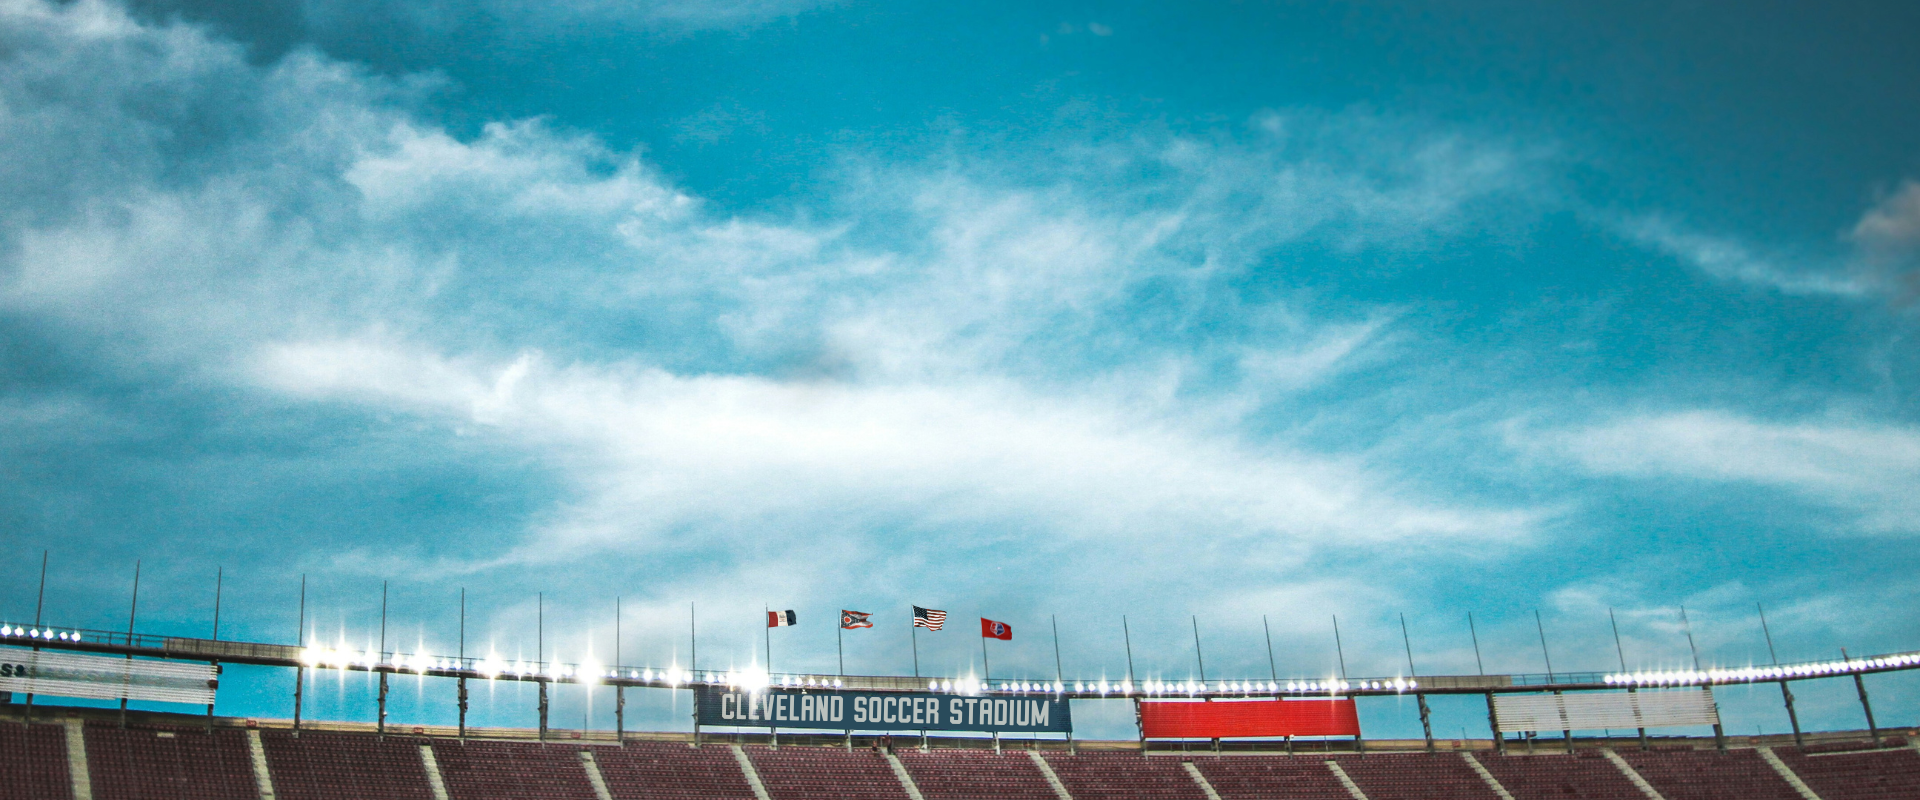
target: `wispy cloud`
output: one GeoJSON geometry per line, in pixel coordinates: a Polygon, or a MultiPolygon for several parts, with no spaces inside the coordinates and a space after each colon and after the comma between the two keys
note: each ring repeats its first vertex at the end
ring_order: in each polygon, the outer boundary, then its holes
{"type": "Polygon", "coordinates": [[[1837,420],[1774,423],[1720,411],[1700,410],[1640,415],[1542,436],[1532,444],[1569,457],[1592,472],[1620,476],[1745,483],[1787,489],[1805,498],[1857,514],[1862,529],[1883,532],[1913,533],[1920,504],[1911,489],[1920,478],[1920,430],[1899,426],[1837,420]]]}

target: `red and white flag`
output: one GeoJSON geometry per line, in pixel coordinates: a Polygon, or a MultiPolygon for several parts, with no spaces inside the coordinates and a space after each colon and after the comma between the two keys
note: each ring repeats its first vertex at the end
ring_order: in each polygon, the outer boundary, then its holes
{"type": "Polygon", "coordinates": [[[986,638],[993,638],[1001,640],[1010,640],[1012,636],[1011,626],[1006,623],[992,620],[985,618],[981,618],[981,635],[986,638]]]}

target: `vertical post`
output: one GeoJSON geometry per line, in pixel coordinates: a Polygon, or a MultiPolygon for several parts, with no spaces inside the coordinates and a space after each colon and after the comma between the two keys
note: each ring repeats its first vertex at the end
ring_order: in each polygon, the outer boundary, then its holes
{"type": "Polygon", "coordinates": [[[305,575],[302,573],[299,598],[299,626],[296,642],[301,651],[302,662],[296,666],[296,683],[294,695],[294,706],[292,734],[294,738],[299,738],[301,723],[306,653],[304,643],[305,627],[304,623],[305,589],[305,575]]]}
{"type": "Polygon", "coordinates": [[[917,650],[917,631],[920,626],[916,623],[910,629],[910,637],[912,645],[913,661],[913,671],[916,678],[920,675],[918,667],[917,650]]]}
{"type": "MultiPolygon", "coordinates": [[[[1336,650],[1341,678],[1341,693],[1345,693],[1347,689],[1347,672],[1344,660],[1344,650],[1336,615],[1332,615],[1333,626],[1336,643],[1336,650]]],[[[1356,753],[1364,753],[1366,748],[1362,734],[1356,733],[1354,741],[1356,753]]]]}
{"type": "MultiPolygon", "coordinates": [[[[1199,633],[1197,626],[1197,614],[1190,617],[1195,640],[1196,658],[1199,672],[1201,692],[1206,693],[1206,674],[1204,668],[1204,661],[1199,633]]],[[[1216,753],[1219,753],[1220,743],[1219,737],[1212,737],[1211,743],[1216,753]]],[[[1203,698],[1204,702],[1212,702],[1211,696],[1203,698]]]]}
{"type": "MultiPolygon", "coordinates": [[[[43,562],[36,604],[35,629],[39,628],[42,623],[42,614],[44,606],[44,593],[48,561],[50,551],[43,548],[43,562]]],[[[27,693],[25,703],[25,721],[31,724],[34,694],[27,693]]],[[[33,651],[38,652],[40,647],[34,646],[33,651]]]]}
{"type": "Polygon", "coordinates": [[[616,682],[616,741],[624,747],[624,683],[618,683],[620,667],[622,659],[621,642],[621,604],[620,599],[617,595],[616,604],[615,651],[613,657],[616,682]]]}
{"type": "Polygon", "coordinates": [[[387,655],[385,649],[387,608],[388,604],[388,582],[383,580],[379,651],[375,658],[374,668],[378,673],[378,699],[377,736],[383,739],[385,722],[387,714],[386,708],[389,685],[389,674],[383,668],[387,661],[387,655]]]}
{"type": "MultiPolygon", "coordinates": [[[[141,563],[136,559],[136,571],[134,579],[127,638],[127,643],[130,649],[134,644],[134,637],[141,563]]],[[[119,703],[119,727],[124,729],[126,725],[126,713],[129,701],[123,695],[119,703]]],[[[133,660],[130,652],[126,657],[127,662],[133,660]]]]}
{"type": "MultiPolygon", "coordinates": [[[[1539,611],[1535,608],[1536,624],[1543,651],[1543,657],[1546,664],[1549,686],[1554,682],[1554,676],[1551,664],[1550,654],[1544,632],[1544,627],[1539,611]]],[[[1573,753],[1573,744],[1570,730],[1563,729],[1563,741],[1568,752],[1573,753]]],[[[1556,690],[1552,694],[1561,695],[1560,691],[1556,690]]]]}
{"type": "Polygon", "coordinates": [[[841,677],[845,676],[844,663],[844,640],[845,620],[843,616],[841,623],[836,626],[836,649],[838,661],[838,670],[837,675],[841,677]]]}
{"type": "Polygon", "coordinates": [[[549,708],[548,685],[544,655],[544,593],[540,591],[537,595],[537,634],[536,681],[538,689],[538,740],[544,744],[548,732],[549,708]]]}
{"type": "MultiPolygon", "coordinates": [[[[692,683],[692,676],[697,675],[697,626],[696,605],[694,601],[689,602],[690,659],[690,672],[689,683],[692,683]]],[[[700,744],[700,726],[696,699],[695,708],[693,714],[694,721],[692,746],[697,748],[700,744]]]]}
{"type": "MultiPolygon", "coordinates": [[[[1859,698],[1862,704],[1872,741],[1876,748],[1880,746],[1880,740],[1866,689],[1864,685],[1863,676],[1856,671],[1853,676],[1859,698]]],[[[1850,658],[1842,647],[1843,661],[1850,667],[1850,658]]]]}
{"type": "Polygon", "coordinates": [[[459,604],[459,645],[457,666],[462,672],[457,680],[458,726],[458,738],[464,743],[466,731],[466,720],[469,704],[467,681],[465,674],[467,668],[464,653],[465,604],[464,599],[464,587],[461,586],[459,604]]]}
{"type": "MultiPolygon", "coordinates": [[[[772,625],[770,608],[764,605],[762,622],[767,627],[763,628],[766,649],[766,667],[770,680],[773,672],[772,667],[770,641],[770,634],[772,625]]],[[[772,715],[768,714],[770,738],[770,745],[774,748],[778,748],[777,727],[772,722],[772,715]]]]}
{"type": "MultiPolygon", "coordinates": [[[[1053,633],[1054,646],[1056,657],[1056,685],[1060,688],[1054,695],[1064,698],[1064,674],[1059,646],[1057,624],[1057,615],[1050,615],[1053,633]]],[[[1075,752],[1075,746],[1070,728],[1065,734],[1069,753],[1075,752]]],[[[1132,691],[1131,681],[1129,681],[1129,695],[1132,691]]]]}
{"type": "MultiPolygon", "coordinates": [[[[216,590],[211,639],[219,642],[219,622],[221,606],[221,596],[223,577],[223,567],[217,564],[216,579],[216,590]]],[[[214,712],[214,702],[210,701],[206,707],[206,729],[208,733],[212,732],[214,712]]],[[[220,673],[220,668],[218,660],[213,660],[211,664],[217,677],[220,673]]]]}
{"type": "Polygon", "coordinates": [[[983,680],[990,683],[990,665],[987,660],[988,656],[987,645],[987,637],[983,635],[980,638],[983,660],[983,680]]]}
{"type": "MultiPolygon", "coordinates": [[[[1426,749],[1430,754],[1435,748],[1430,722],[1430,711],[1424,693],[1416,690],[1415,694],[1419,711],[1425,739],[1426,749]]],[[[1400,613],[1400,621],[1403,632],[1403,643],[1405,647],[1409,669],[1408,674],[1409,678],[1418,677],[1411,652],[1410,639],[1404,617],[1404,613],[1400,613]]]]}
{"type": "MultiPolygon", "coordinates": [[[[1609,607],[1609,618],[1616,644],[1616,649],[1621,669],[1624,674],[1627,670],[1627,666],[1624,658],[1624,652],[1613,609],[1609,607]]],[[[1637,730],[1641,750],[1645,751],[1649,749],[1649,745],[1645,727],[1640,725],[1637,730]]],[[[1628,694],[1637,694],[1637,687],[1628,687],[1628,694]]]]}
{"type": "MultiPolygon", "coordinates": [[[[1779,680],[1785,706],[1793,732],[1796,747],[1804,747],[1802,732],[1798,723],[1794,703],[1794,699],[1786,679],[1779,680]]],[[[1763,632],[1769,647],[1769,652],[1773,665],[1778,665],[1777,653],[1770,635],[1770,628],[1764,615],[1764,608],[1757,602],[1756,606],[1763,628],[1763,632]]]]}
{"type": "Polygon", "coordinates": [[[1496,753],[1500,755],[1506,755],[1504,735],[1500,727],[1495,705],[1494,693],[1489,690],[1486,695],[1490,727],[1492,734],[1496,753]]]}
{"type": "Polygon", "coordinates": [[[1477,639],[1477,628],[1475,624],[1472,612],[1468,612],[1468,617],[1473,646],[1476,657],[1477,674],[1484,676],[1484,663],[1481,656],[1481,651],[1477,639]]]}
{"type": "MultiPolygon", "coordinates": [[[[1691,633],[1690,623],[1683,604],[1680,608],[1680,613],[1696,672],[1701,670],[1697,649],[1694,638],[1691,633]]],[[[1717,750],[1722,753],[1726,752],[1727,748],[1723,725],[1717,721],[1713,726],[1717,750]]]]}
{"type": "MultiPolygon", "coordinates": [[[[1130,629],[1126,615],[1123,615],[1123,640],[1125,644],[1128,669],[1128,683],[1135,683],[1136,679],[1130,644],[1130,629]]],[[[1135,696],[1133,702],[1136,719],[1136,725],[1140,738],[1140,746],[1143,757],[1147,754],[1146,740],[1143,721],[1141,699],[1135,696]]]]}
{"type": "Polygon", "coordinates": [[[1277,695],[1277,666],[1272,648],[1270,628],[1268,624],[1267,615],[1263,614],[1262,618],[1263,624],[1263,631],[1265,635],[1266,648],[1270,664],[1270,677],[1276,684],[1276,697],[1277,695]]]}

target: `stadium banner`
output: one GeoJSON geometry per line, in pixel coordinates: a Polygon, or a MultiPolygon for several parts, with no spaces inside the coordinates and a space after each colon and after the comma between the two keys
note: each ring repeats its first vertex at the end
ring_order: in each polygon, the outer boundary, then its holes
{"type": "Polygon", "coordinates": [[[1717,706],[1708,688],[1695,688],[1659,690],[1524,694],[1499,694],[1494,696],[1494,713],[1499,726],[1504,731],[1544,731],[1651,728],[1719,724],[1717,706]]]}
{"type": "Polygon", "coordinates": [[[1141,703],[1141,724],[1143,736],[1150,739],[1279,737],[1284,736],[1360,736],[1360,728],[1354,701],[1350,698],[1335,699],[1188,701],[1149,701],[1141,703]]]}
{"type": "Polygon", "coordinates": [[[0,646],[0,690],[26,694],[94,699],[124,699],[205,705],[213,702],[217,688],[217,671],[213,665],[52,652],[0,646]]]}
{"type": "Polygon", "coordinates": [[[1071,733],[1070,705],[1065,698],[1042,696],[1000,697],[968,697],[940,694],[843,691],[738,690],[715,687],[695,687],[697,719],[702,726],[766,727],[888,731],[961,731],[1015,733],[1071,733]]]}

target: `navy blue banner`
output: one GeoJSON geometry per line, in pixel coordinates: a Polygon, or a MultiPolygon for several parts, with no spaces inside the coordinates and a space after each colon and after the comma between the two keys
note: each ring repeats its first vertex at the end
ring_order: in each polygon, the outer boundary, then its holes
{"type": "Polygon", "coordinates": [[[752,691],[696,687],[697,720],[703,726],[769,727],[877,731],[968,731],[1014,733],[1071,733],[1069,701],[1054,696],[970,697],[940,694],[839,691],[807,691],[775,689],[752,691]]]}

